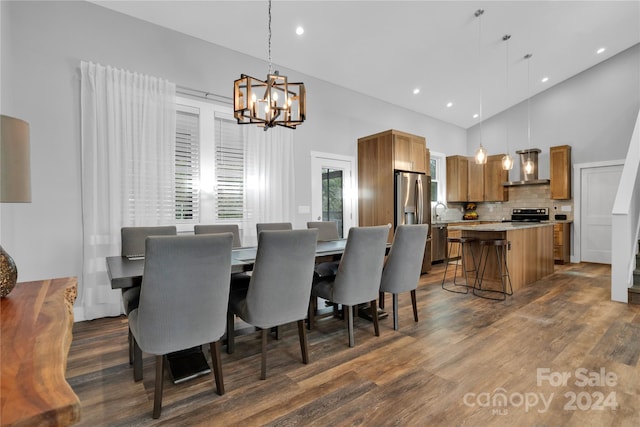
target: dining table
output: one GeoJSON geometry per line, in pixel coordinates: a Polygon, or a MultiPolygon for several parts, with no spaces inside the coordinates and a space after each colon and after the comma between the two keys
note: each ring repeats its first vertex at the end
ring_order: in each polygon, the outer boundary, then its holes
{"type": "MultiPolygon", "coordinates": [[[[211,370],[200,346],[185,350],[167,355],[168,364],[174,383],[180,383],[204,375],[209,374],[211,370]]],[[[144,271],[144,256],[131,257],[121,256],[111,256],[106,258],[107,271],[112,289],[130,288],[141,285],[144,271]]],[[[337,239],[339,240],[321,241],[317,242],[316,251],[316,263],[338,260],[345,250],[347,239],[337,239]]],[[[231,273],[240,273],[252,270],[257,252],[257,246],[232,249],[231,273]]],[[[387,249],[391,248],[389,243],[387,249]]]]}

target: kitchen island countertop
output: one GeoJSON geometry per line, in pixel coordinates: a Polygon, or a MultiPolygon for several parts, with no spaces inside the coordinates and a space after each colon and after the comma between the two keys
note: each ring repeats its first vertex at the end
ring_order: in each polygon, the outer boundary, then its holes
{"type": "Polygon", "coordinates": [[[553,226],[553,223],[549,222],[503,222],[498,223],[490,223],[480,224],[460,225],[448,226],[449,230],[476,231],[502,232],[512,230],[518,230],[528,228],[533,228],[549,226],[553,226]]]}

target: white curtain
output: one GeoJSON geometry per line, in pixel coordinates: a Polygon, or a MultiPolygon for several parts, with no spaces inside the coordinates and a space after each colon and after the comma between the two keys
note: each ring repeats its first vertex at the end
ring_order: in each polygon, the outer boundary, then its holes
{"type": "Polygon", "coordinates": [[[79,289],[78,300],[86,319],[122,314],[121,292],[111,289],[107,274],[105,257],[120,254],[120,228],[126,226],[174,224],[175,220],[174,178],[175,162],[175,84],[155,77],[143,75],[83,61],[81,65],[81,132],[82,166],[83,244],[83,274],[79,289]]]}
{"type": "Polygon", "coordinates": [[[244,226],[243,245],[257,245],[256,223],[269,222],[292,222],[294,214],[294,196],[295,192],[294,175],[293,130],[277,127],[266,131],[256,126],[244,125],[246,133],[245,140],[246,166],[245,177],[246,187],[245,192],[247,213],[244,226]]]}

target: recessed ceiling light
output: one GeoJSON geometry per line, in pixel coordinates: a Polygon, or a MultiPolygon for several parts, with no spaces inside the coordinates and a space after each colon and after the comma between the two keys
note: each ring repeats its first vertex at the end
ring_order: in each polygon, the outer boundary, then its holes
{"type": "Polygon", "coordinates": [[[543,77],[541,80],[542,83],[546,83],[549,79],[548,77],[543,77]]]}
{"type": "Polygon", "coordinates": [[[479,117],[479,114],[477,113],[473,115],[473,117],[474,119],[479,117]]]}
{"type": "Polygon", "coordinates": [[[451,102],[449,102],[445,105],[449,108],[453,106],[453,103],[451,102]]]}
{"type": "Polygon", "coordinates": [[[413,94],[416,95],[420,93],[420,89],[419,88],[416,88],[413,90],[413,94]]]}
{"type": "Polygon", "coordinates": [[[298,26],[296,29],[296,34],[298,35],[302,35],[304,32],[304,28],[302,26],[298,26]]]}
{"type": "Polygon", "coordinates": [[[603,47],[602,47],[598,49],[596,53],[599,54],[603,53],[606,49],[603,47]]]}

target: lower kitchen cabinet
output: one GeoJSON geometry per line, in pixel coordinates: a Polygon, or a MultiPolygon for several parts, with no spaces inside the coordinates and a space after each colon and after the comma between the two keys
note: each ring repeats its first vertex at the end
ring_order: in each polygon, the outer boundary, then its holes
{"type": "Polygon", "coordinates": [[[554,223],[554,262],[557,264],[564,264],[570,262],[570,223],[554,223]]]}

